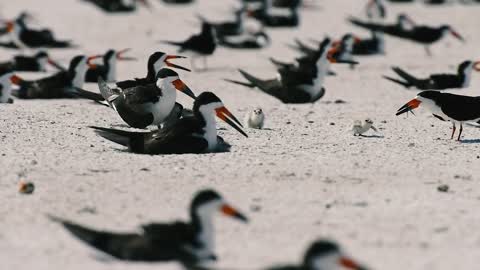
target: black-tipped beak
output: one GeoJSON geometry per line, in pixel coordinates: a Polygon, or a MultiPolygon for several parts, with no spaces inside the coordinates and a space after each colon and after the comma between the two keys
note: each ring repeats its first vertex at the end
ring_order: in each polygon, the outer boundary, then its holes
{"type": "Polygon", "coordinates": [[[239,211],[227,204],[223,204],[221,208],[221,212],[226,215],[237,219],[243,222],[248,223],[248,218],[239,212],[239,211]]]}
{"type": "Polygon", "coordinates": [[[234,115],[225,107],[220,107],[222,108],[215,109],[217,117],[224,121],[235,129],[239,132],[246,137],[248,137],[248,135],[241,129],[242,125],[234,115]]]}
{"type": "Polygon", "coordinates": [[[453,30],[450,30],[451,34],[456,38],[462,42],[466,42],[466,40],[457,32],[453,30]]]}
{"type": "Polygon", "coordinates": [[[171,55],[167,55],[167,57],[165,59],[165,64],[169,67],[180,69],[190,72],[191,70],[187,68],[174,64],[170,62],[169,61],[169,60],[174,59],[178,59],[187,58],[183,56],[171,55]]]}
{"type": "Polygon", "coordinates": [[[196,99],[196,97],[192,90],[182,81],[182,80],[178,79],[172,82],[172,83],[177,90],[180,91],[194,99],[196,99]]]}
{"type": "Polygon", "coordinates": [[[124,49],[116,53],[116,57],[118,60],[129,61],[136,61],[137,59],[138,58],[124,56],[123,54],[124,54],[131,50],[131,48],[128,48],[124,49]]]}
{"type": "Polygon", "coordinates": [[[64,70],[66,69],[55,61],[49,58],[48,58],[47,62],[52,66],[58,69],[59,70],[64,70]]]}
{"type": "Polygon", "coordinates": [[[421,103],[422,102],[416,99],[413,99],[404,105],[397,111],[396,116],[400,115],[404,113],[409,112],[418,107],[421,103]]]}

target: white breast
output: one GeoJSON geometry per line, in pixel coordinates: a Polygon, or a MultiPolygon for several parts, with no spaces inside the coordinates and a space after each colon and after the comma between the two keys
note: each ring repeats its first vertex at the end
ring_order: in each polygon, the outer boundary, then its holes
{"type": "Polygon", "coordinates": [[[171,87],[162,87],[162,95],[157,103],[148,103],[143,106],[145,110],[152,113],[154,118],[152,125],[158,125],[162,124],[169,115],[173,109],[175,104],[176,98],[176,90],[171,87]]]}

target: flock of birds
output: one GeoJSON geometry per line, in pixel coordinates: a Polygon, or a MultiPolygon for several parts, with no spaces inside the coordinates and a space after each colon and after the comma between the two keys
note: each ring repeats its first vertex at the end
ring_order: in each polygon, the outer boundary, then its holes
{"type": "MultiPolygon", "coordinates": [[[[107,107],[132,128],[143,129],[155,125],[157,129],[139,132],[92,126],[96,133],[106,139],[126,147],[132,152],[144,154],[172,154],[218,152],[230,151],[231,145],[217,134],[216,116],[244,136],[248,137],[239,121],[216,94],[209,92],[197,94],[182,80],[176,70],[190,71],[189,69],[173,63],[172,60],[186,57],[154,51],[148,58],[146,77],[119,81],[116,77],[116,62],[134,60],[126,55],[129,50],[110,50],[101,55],[79,55],[72,58],[68,67],[64,67],[50,57],[46,49],[76,47],[70,40],[58,40],[50,29],[30,29],[28,22],[33,17],[25,11],[16,18],[4,22],[0,35],[7,37],[9,41],[0,43],[0,47],[17,50],[40,49],[33,55],[16,55],[9,61],[0,64],[0,103],[13,103],[15,99],[39,99],[84,98],[107,107]],[[24,71],[45,72],[48,66],[55,68],[58,73],[36,80],[25,80],[15,73],[24,71]],[[195,100],[190,110],[177,102],[177,91],[195,100]],[[99,93],[83,89],[84,82],[98,83],[99,93]],[[113,87],[106,83],[114,83],[113,87]]],[[[399,14],[395,23],[386,22],[386,3],[381,0],[369,0],[366,7],[366,19],[349,17],[350,24],[371,31],[371,38],[362,39],[348,32],[339,41],[326,37],[313,46],[297,39],[291,47],[299,52],[300,56],[290,63],[270,59],[277,72],[276,78],[262,79],[244,70],[238,70],[244,80],[225,79],[229,82],[249,88],[255,88],[285,103],[314,103],[325,95],[324,83],[328,76],[336,75],[330,69],[330,64],[346,64],[353,68],[359,64],[355,55],[385,55],[385,35],[392,36],[419,44],[431,55],[430,46],[450,35],[461,41],[466,40],[450,25],[430,26],[416,24],[407,14],[399,14]]],[[[91,229],[51,215],[52,220],[60,223],[75,236],[94,248],[123,260],[144,261],[177,261],[189,268],[195,268],[209,261],[216,260],[214,240],[213,216],[217,211],[246,223],[247,218],[227,203],[215,190],[203,190],[194,196],[190,208],[191,222],[142,225],[143,232],[123,234],[91,229]]],[[[200,32],[183,41],[161,41],[167,45],[179,47],[178,53],[192,54],[192,68],[196,69],[193,60],[203,57],[203,69],[208,69],[206,58],[214,54],[218,46],[243,50],[256,50],[268,46],[271,41],[266,29],[274,27],[297,27],[300,22],[299,8],[312,6],[314,1],[288,0],[242,0],[242,7],[233,12],[234,20],[218,23],[198,15],[202,26],[200,32]],[[248,31],[244,25],[247,18],[254,18],[262,26],[256,31],[248,31]],[[280,15],[270,13],[271,8],[287,9],[288,13],[280,15]]],[[[419,78],[398,67],[392,68],[397,77],[383,76],[388,80],[407,88],[414,87],[423,91],[397,111],[397,115],[410,112],[421,105],[427,107],[439,120],[453,122],[453,139],[457,124],[461,128],[457,139],[460,140],[464,122],[480,120],[480,98],[444,93],[440,90],[469,87],[472,71],[480,71],[480,62],[468,60],[461,63],[456,74],[433,74],[426,78],[419,78]]],[[[305,254],[303,264],[268,268],[281,270],[294,269],[328,270],[342,267],[359,270],[367,268],[346,257],[338,245],[330,240],[320,239],[312,244],[305,254]]],[[[148,0],[83,0],[107,12],[135,12],[138,3],[150,8],[148,0]]],[[[264,116],[262,108],[257,108],[244,119],[249,127],[263,128],[264,116]]],[[[355,134],[361,134],[373,128],[373,121],[366,119],[365,123],[356,122],[355,134]]],[[[193,0],[163,0],[170,4],[187,4],[193,0]]],[[[424,1],[433,4],[439,4],[447,1],[424,1]]],[[[390,2],[406,2],[410,1],[390,0],[390,2]]]]}

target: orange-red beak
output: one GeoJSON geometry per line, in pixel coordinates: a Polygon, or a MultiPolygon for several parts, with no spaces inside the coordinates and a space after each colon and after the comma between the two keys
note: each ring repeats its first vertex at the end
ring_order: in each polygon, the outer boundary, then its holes
{"type": "Polygon", "coordinates": [[[11,83],[16,85],[20,85],[20,84],[23,79],[16,75],[12,75],[10,78],[11,83]]]}
{"type": "Polygon", "coordinates": [[[473,67],[476,71],[480,71],[480,61],[476,61],[478,62],[475,62],[473,67]]]}
{"type": "Polygon", "coordinates": [[[220,107],[222,108],[215,109],[216,113],[216,116],[220,118],[220,119],[224,121],[235,129],[239,132],[246,137],[248,137],[248,135],[240,128],[243,127],[236,117],[225,107],[220,107]]]}
{"type": "Polygon", "coordinates": [[[196,98],[195,94],[193,92],[182,80],[178,79],[172,82],[172,83],[177,90],[180,91],[194,99],[196,98]]]}
{"type": "Polygon", "coordinates": [[[346,257],[341,257],[339,261],[339,265],[344,266],[342,267],[354,270],[366,270],[366,268],[360,265],[351,259],[346,257]]]}
{"type": "Polygon", "coordinates": [[[95,56],[91,56],[87,58],[87,63],[89,67],[93,69],[97,68],[97,65],[92,63],[91,62],[91,61],[96,59],[101,58],[104,56],[102,55],[93,55],[95,56]]]}
{"type": "Polygon", "coordinates": [[[174,64],[170,62],[169,61],[169,60],[174,59],[182,59],[187,58],[183,56],[171,55],[167,55],[164,61],[167,66],[170,67],[171,67],[184,70],[190,72],[191,70],[181,66],[174,64]]]}
{"type": "Polygon", "coordinates": [[[47,60],[48,64],[49,64],[56,68],[60,70],[65,70],[65,68],[63,67],[55,61],[49,58],[47,60]]]}
{"type": "Polygon", "coordinates": [[[465,39],[457,32],[451,29],[450,28],[450,32],[454,37],[463,42],[465,42],[465,39]]]}
{"type": "Polygon", "coordinates": [[[398,110],[396,114],[397,116],[404,113],[409,112],[418,107],[421,103],[422,102],[416,99],[412,99],[412,100],[408,102],[408,103],[404,105],[398,110]]]}
{"type": "Polygon", "coordinates": [[[118,60],[129,61],[133,61],[137,60],[136,58],[132,57],[123,56],[123,54],[124,54],[131,50],[130,48],[126,48],[126,49],[121,50],[116,53],[116,57],[118,60]]]}
{"type": "Polygon", "coordinates": [[[13,32],[14,28],[14,23],[10,21],[8,23],[7,21],[6,28],[7,32],[9,33],[13,32]]]}
{"type": "Polygon", "coordinates": [[[230,217],[232,217],[244,222],[247,223],[248,221],[247,217],[240,213],[239,211],[227,204],[223,204],[221,208],[221,212],[226,215],[230,217]]]}

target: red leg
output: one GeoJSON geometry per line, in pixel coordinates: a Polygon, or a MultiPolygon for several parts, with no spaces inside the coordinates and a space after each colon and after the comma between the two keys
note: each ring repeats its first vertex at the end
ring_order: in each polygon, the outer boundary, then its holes
{"type": "Polygon", "coordinates": [[[453,128],[451,138],[452,140],[454,137],[454,136],[456,129],[455,123],[453,123],[453,128]]]}
{"type": "Polygon", "coordinates": [[[458,141],[460,141],[461,136],[463,129],[463,125],[461,122],[460,127],[459,134],[457,140],[458,141]]]}

